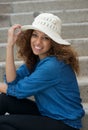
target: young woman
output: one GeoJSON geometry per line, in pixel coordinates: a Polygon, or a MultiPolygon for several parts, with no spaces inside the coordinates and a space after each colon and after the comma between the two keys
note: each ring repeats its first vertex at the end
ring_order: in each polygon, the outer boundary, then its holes
{"type": "Polygon", "coordinates": [[[76,76],[79,72],[79,64],[77,54],[68,42],[62,39],[60,35],[61,31],[61,22],[60,18],[52,14],[48,13],[42,13],[36,17],[31,25],[26,25],[22,26],[17,24],[11,27],[8,32],[8,41],[6,49],[7,50],[6,61],[6,74],[4,77],[5,82],[0,84],[0,90],[1,94],[0,95],[0,130],[7,130],[5,129],[12,130],[51,130],[79,130],[82,126],[81,120],[84,115],[84,111],[81,102],[80,94],[76,76]],[[24,64],[20,66],[16,71],[14,60],[14,48],[15,44],[17,45],[20,58],[23,58],[24,64]],[[32,96],[34,96],[34,101],[27,98],[32,96]],[[4,114],[8,111],[9,115],[4,114]]]}

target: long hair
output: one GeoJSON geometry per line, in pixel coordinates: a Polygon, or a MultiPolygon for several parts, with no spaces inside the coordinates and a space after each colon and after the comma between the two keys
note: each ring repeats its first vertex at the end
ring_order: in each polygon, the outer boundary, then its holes
{"type": "MultiPolygon", "coordinates": [[[[76,74],[79,74],[79,64],[77,52],[75,52],[75,51],[71,45],[62,45],[57,43],[52,40],[51,39],[52,44],[51,42],[51,47],[49,51],[48,52],[48,56],[55,56],[59,59],[57,60],[62,60],[67,64],[71,65],[72,68],[76,74]]],[[[18,56],[23,59],[28,67],[31,71],[33,70],[36,64],[39,59],[39,57],[33,54],[31,47],[30,41],[33,30],[29,30],[22,32],[19,36],[16,42],[16,44],[18,47],[18,56]]]]}

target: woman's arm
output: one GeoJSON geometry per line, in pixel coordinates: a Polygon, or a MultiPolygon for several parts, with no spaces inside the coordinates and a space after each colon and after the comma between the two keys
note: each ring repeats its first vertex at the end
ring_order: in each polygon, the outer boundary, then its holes
{"type": "Polygon", "coordinates": [[[21,28],[20,30],[21,26],[17,24],[13,26],[8,30],[8,40],[6,50],[6,78],[7,82],[12,82],[16,77],[16,69],[14,61],[14,46],[16,42],[17,38],[21,32],[21,28]],[[16,30],[18,29],[19,29],[17,33],[16,30]]]}
{"type": "Polygon", "coordinates": [[[14,52],[13,47],[9,45],[7,45],[7,46],[6,50],[7,48],[6,53],[6,78],[7,82],[10,82],[14,80],[16,76],[16,70],[14,62],[14,53],[13,55],[14,52]]]}

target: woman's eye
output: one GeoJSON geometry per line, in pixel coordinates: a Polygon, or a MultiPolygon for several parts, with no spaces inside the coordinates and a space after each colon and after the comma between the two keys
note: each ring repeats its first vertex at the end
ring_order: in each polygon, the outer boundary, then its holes
{"type": "Polygon", "coordinates": [[[37,34],[33,33],[32,36],[33,37],[37,37],[37,34]]]}
{"type": "Polygon", "coordinates": [[[50,40],[50,38],[45,36],[45,37],[42,38],[45,40],[50,40]]]}
{"type": "MultiPolygon", "coordinates": [[[[46,36],[42,36],[41,39],[45,41],[51,40],[50,39],[50,38],[46,36]]],[[[35,38],[39,37],[38,34],[34,33],[33,32],[32,37],[35,38]]]]}

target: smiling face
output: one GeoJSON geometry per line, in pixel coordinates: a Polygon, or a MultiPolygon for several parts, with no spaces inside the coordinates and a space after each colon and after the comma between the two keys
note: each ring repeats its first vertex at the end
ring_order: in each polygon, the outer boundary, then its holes
{"type": "Polygon", "coordinates": [[[35,30],[34,30],[31,37],[31,47],[34,54],[39,56],[40,59],[42,59],[46,57],[48,53],[49,49],[50,51],[51,45],[51,40],[45,33],[35,30]]]}

